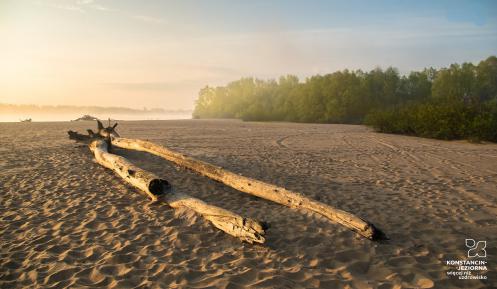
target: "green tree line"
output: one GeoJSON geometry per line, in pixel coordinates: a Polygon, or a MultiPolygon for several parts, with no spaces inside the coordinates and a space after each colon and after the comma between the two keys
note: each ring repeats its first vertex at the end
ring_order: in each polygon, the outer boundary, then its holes
{"type": "Polygon", "coordinates": [[[497,141],[497,58],[492,56],[476,65],[471,63],[453,64],[446,68],[437,69],[431,68],[412,72],[407,75],[400,75],[397,69],[391,67],[384,70],[379,68],[366,72],[359,70],[353,71],[347,70],[339,71],[329,74],[312,76],[301,83],[295,75],[281,76],[278,80],[263,80],[252,78],[244,78],[219,87],[206,87],[200,90],[193,114],[193,118],[235,118],[252,121],[280,121],[326,123],[367,124],[382,132],[405,134],[444,139],[463,139],[497,141]]]}

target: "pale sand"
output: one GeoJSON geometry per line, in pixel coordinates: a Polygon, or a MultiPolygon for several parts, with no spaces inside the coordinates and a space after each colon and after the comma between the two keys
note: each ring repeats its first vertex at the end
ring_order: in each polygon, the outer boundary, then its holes
{"type": "Polygon", "coordinates": [[[4,288],[110,287],[115,288],[319,288],[480,288],[497,286],[496,240],[497,232],[497,144],[472,144],[462,141],[452,142],[374,133],[362,126],[182,120],[173,121],[120,122],[118,131],[122,136],[152,140],[178,151],[246,175],[286,187],[363,217],[382,228],[392,240],[382,244],[359,238],[352,232],[312,213],[292,209],[244,194],[175,166],[166,161],[144,153],[118,150],[136,164],[165,178],[182,191],[245,216],[268,221],[271,226],[267,233],[266,247],[244,244],[216,229],[199,217],[186,212],[176,212],[164,205],[154,205],[110,171],[95,163],[88,149],[69,140],[66,134],[67,129],[83,131],[96,126],[93,122],[51,123],[0,123],[0,200],[1,204],[0,243],[0,286],[4,288]],[[488,281],[461,280],[446,277],[446,259],[466,259],[465,238],[487,241],[488,281]]]}

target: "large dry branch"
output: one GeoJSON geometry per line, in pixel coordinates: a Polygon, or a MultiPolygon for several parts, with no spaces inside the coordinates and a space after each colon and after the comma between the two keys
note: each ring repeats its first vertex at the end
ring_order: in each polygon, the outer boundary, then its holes
{"type": "Polygon", "coordinates": [[[378,240],[386,238],[383,232],[370,223],[352,214],[347,212],[309,198],[300,193],[237,174],[222,168],[184,155],[170,150],[162,146],[144,140],[122,138],[113,136],[111,141],[112,145],[123,148],[147,152],[156,155],[215,180],[241,191],[262,198],[293,208],[302,208],[307,209],[319,214],[356,232],[366,238],[373,240],[378,240]]]}
{"type": "MultiPolygon", "coordinates": [[[[187,195],[183,193],[175,192],[166,180],[158,178],[157,176],[134,165],[124,157],[109,153],[108,148],[108,143],[102,139],[95,139],[90,144],[90,149],[94,154],[96,161],[103,166],[112,170],[120,176],[127,182],[143,192],[154,201],[164,201],[174,208],[186,208],[195,211],[211,222],[214,226],[227,233],[249,243],[264,243],[265,228],[264,224],[249,218],[244,218],[232,212],[215,206],[209,205],[202,201],[187,195]]],[[[70,133],[74,138],[75,134],[70,133]]]]}

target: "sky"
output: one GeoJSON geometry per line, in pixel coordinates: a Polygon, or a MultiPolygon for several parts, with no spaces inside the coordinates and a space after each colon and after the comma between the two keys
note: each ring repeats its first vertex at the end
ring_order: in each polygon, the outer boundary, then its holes
{"type": "Polygon", "coordinates": [[[277,78],[281,75],[293,74],[303,78],[316,74],[324,74],[347,68],[368,70],[378,67],[396,66],[402,74],[428,67],[442,67],[457,62],[477,62],[497,53],[497,1],[296,1],[254,0],[248,1],[226,0],[198,1],[104,0],[0,0],[0,103],[51,105],[77,105],[118,106],[140,108],[191,109],[201,87],[222,85],[242,77],[277,78]]]}

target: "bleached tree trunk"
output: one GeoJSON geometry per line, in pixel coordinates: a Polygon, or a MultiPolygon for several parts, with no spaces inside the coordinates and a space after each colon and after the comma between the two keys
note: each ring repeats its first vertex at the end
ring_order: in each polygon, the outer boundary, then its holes
{"type": "Polygon", "coordinates": [[[265,228],[264,224],[249,218],[244,218],[230,211],[214,206],[207,204],[200,200],[179,192],[175,192],[169,183],[165,180],[159,178],[154,174],[140,168],[134,165],[125,158],[108,152],[108,145],[105,140],[100,139],[90,142],[90,149],[94,154],[96,161],[103,166],[112,170],[127,182],[141,191],[154,201],[164,201],[174,208],[186,208],[192,210],[201,215],[219,229],[229,234],[249,243],[264,243],[265,228]]]}
{"type": "Polygon", "coordinates": [[[293,208],[302,208],[310,210],[323,216],[356,232],[367,239],[376,240],[387,238],[384,234],[372,224],[352,214],[306,197],[300,193],[237,174],[219,167],[181,154],[170,150],[162,146],[150,142],[137,139],[131,139],[116,137],[112,137],[112,145],[122,148],[143,151],[156,155],[215,180],[241,191],[262,198],[293,208]]]}

